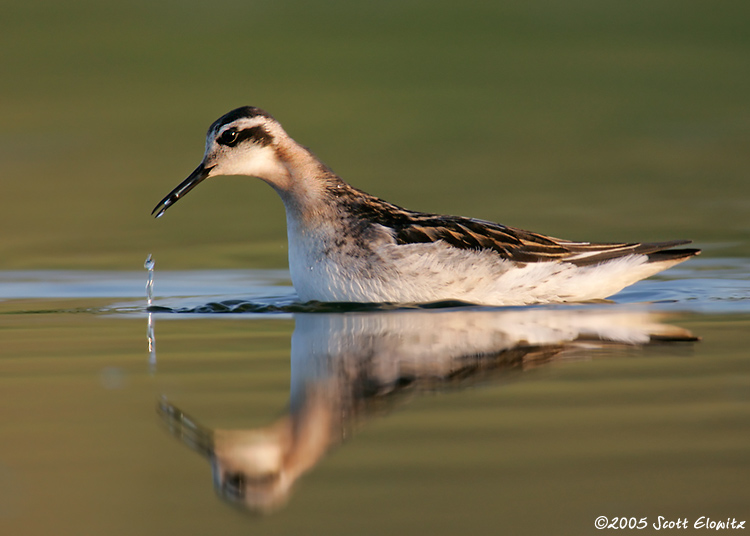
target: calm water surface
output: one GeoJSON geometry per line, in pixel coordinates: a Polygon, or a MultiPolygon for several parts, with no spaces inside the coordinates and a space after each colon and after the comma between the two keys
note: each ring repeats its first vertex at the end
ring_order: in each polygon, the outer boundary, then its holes
{"type": "Polygon", "coordinates": [[[602,533],[593,528],[597,516],[647,517],[650,533],[659,518],[750,520],[750,260],[701,258],[623,291],[609,303],[527,308],[480,308],[448,304],[435,308],[384,308],[300,306],[284,271],[156,272],[155,300],[149,314],[144,300],[146,272],[0,272],[0,412],[0,526],[5,534],[554,534],[602,533]]]}

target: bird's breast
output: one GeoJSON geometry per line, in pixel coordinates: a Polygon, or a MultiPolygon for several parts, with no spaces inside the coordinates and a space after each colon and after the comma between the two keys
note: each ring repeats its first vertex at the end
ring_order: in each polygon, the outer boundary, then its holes
{"type": "Polygon", "coordinates": [[[365,225],[347,225],[346,220],[329,219],[314,225],[301,225],[296,220],[288,221],[289,263],[292,280],[299,297],[305,301],[355,301],[364,302],[385,301],[384,284],[393,278],[393,268],[384,263],[377,250],[384,245],[395,241],[387,230],[365,225]]]}

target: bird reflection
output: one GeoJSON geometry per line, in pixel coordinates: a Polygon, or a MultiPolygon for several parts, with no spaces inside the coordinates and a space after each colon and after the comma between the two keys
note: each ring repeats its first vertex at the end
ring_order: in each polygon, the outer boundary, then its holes
{"type": "Polygon", "coordinates": [[[215,488],[223,499],[254,512],[270,512],[285,504],[298,477],[315,466],[331,448],[343,442],[353,428],[374,414],[383,414],[409,394],[448,389],[511,378],[531,369],[553,362],[588,359],[601,355],[616,355],[634,347],[697,340],[688,330],[662,323],[660,316],[652,312],[593,307],[551,309],[404,311],[341,314],[309,313],[295,315],[295,329],[292,337],[290,404],[283,415],[267,427],[248,429],[213,429],[201,424],[165,399],[160,400],[158,411],[168,430],[190,448],[210,460],[215,488]]]}

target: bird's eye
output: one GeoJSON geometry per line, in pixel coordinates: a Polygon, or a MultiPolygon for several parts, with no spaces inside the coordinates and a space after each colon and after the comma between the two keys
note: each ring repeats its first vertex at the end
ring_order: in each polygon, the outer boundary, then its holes
{"type": "Polygon", "coordinates": [[[238,131],[235,129],[229,129],[222,134],[217,141],[223,145],[229,146],[233,146],[237,143],[239,135],[238,131]]]}

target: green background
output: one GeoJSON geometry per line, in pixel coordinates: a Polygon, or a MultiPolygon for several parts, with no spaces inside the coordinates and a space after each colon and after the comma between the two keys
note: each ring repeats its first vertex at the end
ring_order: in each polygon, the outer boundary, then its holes
{"type": "Polygon", "coordinates": [[[48,1],[3,2],[0,20],[0,269],[59,268],[140,269],[147,253],[153,253],[161,269],[286,267],[284,206],[270,188],[256,180],[237,177],[208,181],[157,222],[148,215],[155,204],[196,166],[202,155],[205,130],[214,119],[237,105],[258,105],[276,116],[291,134],[355,186],[407,208],[483,218],[570,239],[611,241],[692,238],[712,256],[749,255],[750,199],[750,2],[736,1],[634,0],[459,2],[405,0],[368,2],[233,1],[48,1]]]}

